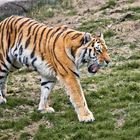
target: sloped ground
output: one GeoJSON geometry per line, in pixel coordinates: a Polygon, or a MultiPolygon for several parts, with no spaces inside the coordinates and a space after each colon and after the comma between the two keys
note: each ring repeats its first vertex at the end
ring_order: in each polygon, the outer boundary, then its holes
{"type": "Polygon", "coordinates": [[[26,15],[39,20],[53,26],[60,24],[66,24],[71,27],[82,31],[89,32],[94,34],[100,31],[104,32],[105,39],[107,43],[112,60],[112,67],[105,68],[95,75],[90,78],[86,72],[86,68],[82,69],[81,81],[90,110],[94,113],[96,120],[94,123],[79,123],[75,113],[63,89],[57,84],[51,96],[52,100],[51,103],[55,109],[56,112],[52,114],[41,114],[37,112],[37,106],[39,101],[40,91],[40,78],[35,72],[31,73],[23,69],[13,73],[9,76],[8,85],[8,104],[0,106],[0,139],[7,140],[19,139],[23,140],[27,139],[44,140],[56,140],[60,139],[83,140],[139,140],[140,138],[140,62],[140,1],[136,0],[117,0],[119,1],[112,0],[108,1],[98,0],[91,1],[87,0],[73,0],[69,3],[65,0],[59,5],[41,5],[33,9],[26,15]]]}

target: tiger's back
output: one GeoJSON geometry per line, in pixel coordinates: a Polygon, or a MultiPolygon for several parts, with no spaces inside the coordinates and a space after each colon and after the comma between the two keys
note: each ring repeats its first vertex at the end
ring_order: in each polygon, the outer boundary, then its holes
{"type": "MultiPolygon", "coordinates": [[[[75,30],[69,29],[65,26],[53,27],[49,27],[44,24],[38,22],[27,18],[17,16],[13,16],[8,18],[1,23],[1,32],[0,36],[1,40],[7,40],[5,41],[1,41],[1,54],[3,57],[6,56],[12,61],[16,61],[16,63],[19,65],[14,67],[20,67],[24,65],[31,68],[32,69],[37,70],[37,66],[34,65],[40,65],[41,62],[38,61],[40,61],[44,62],[44,61],[48,64],[43,64],[54,68],[54,72],[58,72],[62,74],[62,73],[66,73],[70,70],[66,70],[65,65],[65,64],[69,65],[73,65],[72,61],[68,59],[68,58],[65,54],[64,46],[64,42],[65,36],[69,34],[74,32],[74,36],[75,34],[75,30]],[[13,58],[10,57],[15,57],[13,58]],[[61,64],[64,63],[63,65],[61,64]]],[[[11,62],[13,66],[15,62],[12,62],[11,62]]],[[[82,38],[82,33],[80,34],[82,38]]]]}

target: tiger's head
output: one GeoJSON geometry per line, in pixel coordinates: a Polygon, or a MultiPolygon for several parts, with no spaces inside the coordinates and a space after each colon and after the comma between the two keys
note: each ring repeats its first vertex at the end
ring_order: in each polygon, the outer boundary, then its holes
{"type": "Polygon", "coordinates": [[[85,33],[84,37],[83,38],[81,47],[78,48],[76,52],[75,62],[78,67],[80,67],[86,63],[88,68],[88,72],[91,73],[95,74],[100,68],[103,64],[109,64],[110,60],[111,61],[108,53],[108,49],[105,43],[105,40],[103,38],[103,34],[101,34],[98,36],[96,36],[92,37],[89,33],[85,33]]]}
{"type": "Polygon", "coordinates": [[[97,57],[99,61],[99,63],[101,66],[106,65],[108,65],[110,63],[111,59],[108,53],[108,48],[103,37],[103,35],[101,32],[99,36],[95,36],[94,39],[95,39],[95,43],[94,48],[95,46],[95,52],[97,57]]]}

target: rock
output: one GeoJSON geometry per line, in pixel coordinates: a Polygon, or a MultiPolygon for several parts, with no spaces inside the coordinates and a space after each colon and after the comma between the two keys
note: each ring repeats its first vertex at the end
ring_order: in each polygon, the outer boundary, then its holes
{"type": "Polygon", "coordinates": [[[7,17],[13,15],[21,15],[25,16],[28,11],[34,6],[38,6],[37,5],[39,2],[36,0],[23,0],[25,1],[21,0],[23,1],[18,1],[8,2],[1,5],[0,6],[0,20],[2,20],[7,17]]]}

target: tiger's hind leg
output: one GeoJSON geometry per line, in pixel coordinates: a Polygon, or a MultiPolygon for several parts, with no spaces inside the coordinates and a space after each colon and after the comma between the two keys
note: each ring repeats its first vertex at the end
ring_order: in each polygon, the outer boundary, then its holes
{"type": "Polygon", "coordinates": [[[48,100],[49,94],[50,96],[51,91],[54,86],[56,80],[55,79],[51,79],[42,77],[41,80],[41,94],[40,101],[39,105],[38,110],[42,112],[47,112],[51,113],[55,111],[54,110],[53,108],[49,106],[48,100]]]}
{"type": "Polygon", "coordinates": [[[15,66],[14,63],[15,62],[14,58],[10,55],[9,54],[5,57],[7,58],[5,59],[1,57],[0,62],[0,104],[5,103],[6,103],[6,99],[7,85],[6,80],[9,72],[12,71],[19,69],[19,67],[15,66]]]}
{"type": "Polygon", "coordinates": [[[0,69],[0,104],[6,103],[6,95],[7,89],[7,85],[6,81],[8,73],[8,70],[5,64],[3,65],[4,67],[1,66],[0,69]]]}

